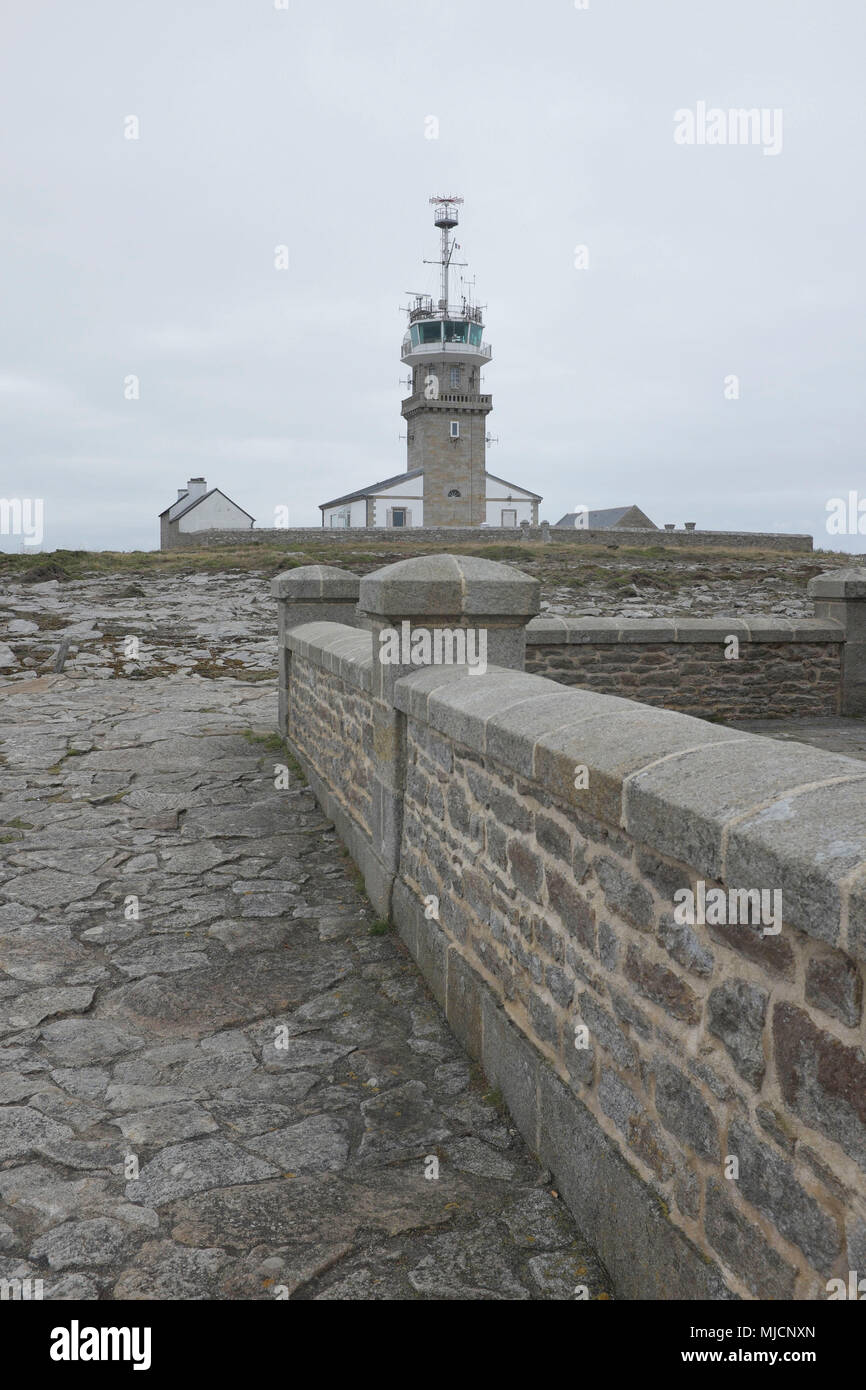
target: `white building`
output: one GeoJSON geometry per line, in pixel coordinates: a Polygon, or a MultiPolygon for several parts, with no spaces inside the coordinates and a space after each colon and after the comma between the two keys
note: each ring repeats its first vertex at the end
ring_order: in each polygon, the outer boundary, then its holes
{"type": "MultiPolygon", "coordinates": [[[[424,525],[423,468],[416,468],[374,484],[320,505],[324,528],[363,527],[418,527],[424,525]]],[[[540,496],[484,472],[485,492],[484,505],[485,523],[490,526],[518,526],[524,521],[537,525],[540,496]]]]}
{"type": "Polygon", "coordinates": [[[185,488],[179,488],[177,500],[160,514],[160,548],[164,550],[177,543],[177,535],[217,529],[250,530],[255,520],[221,491],[217,488],[208,489],[205,478],[192,478],[185,488]]]}

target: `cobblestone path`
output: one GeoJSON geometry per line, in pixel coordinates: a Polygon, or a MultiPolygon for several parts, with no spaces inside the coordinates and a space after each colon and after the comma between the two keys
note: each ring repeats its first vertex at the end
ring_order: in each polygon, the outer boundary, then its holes
{"type": "Polygon", "coordinates": [[[95,680],[61,674],[0,687],[2,886],[0,890],[0,1279],[42,1279],[46,1299],[568,1299],[583,1285],[591,1298],[609,1296],[609,1280],[484,1082],[452,1035],[400,940],[373,913],[331,827],[298,776],[278,790],[273,769],[284,757],[265,741],[276,720],[274,690],[235,681],[190,677],[95,680]]]}

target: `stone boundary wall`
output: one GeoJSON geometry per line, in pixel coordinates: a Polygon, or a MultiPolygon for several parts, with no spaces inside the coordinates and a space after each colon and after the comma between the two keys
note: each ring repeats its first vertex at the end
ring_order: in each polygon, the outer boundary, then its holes
{"type": "MultiPolygon", "coordinates": [[[[475,675],[465,667],[389,671],[378,664],[376,634],[332,622],[310,622],[287,628],[283,730],[358,866],[377,909],[391,915],[460,1040],[480,1063],[627,1298],[826,1298],[828,1280],[866,1269],[866,1087],[862,987],[866,950],[866,765],[857,760],[716,727],[698,719],[497,666],[475,675]],[[781,893],[781,915],[761,925],[677,920],[675,893],[716,888],[781,893]]],[[[454,623],[476,611],[504,614],[510,601],[461,556],[392,565],[362,581],[361,605],[376,625],[400,603],[417,624],[407,577],[417,565],[437,624],[454,623]],[[461,603],[429,574],[431,561],[448,559],[463,570],[461,603]]],[[[526,627],[528,604],[521,602],[513,627],[526,627]]],[[[484,573],[508,568],[477,560],[484,573]]]]}
{"type": "MultiPolygon", "coordinates": [[[[814,601],[816,617],[791,620],[771,616],[647,619],[547,616],[530,618],[521,634],[522,668],[566,685],[577,685],[605,693],[632,696],[650,704],[711,719],[784,718],[866,714],[866,570],[840,569],[809,580],[808,593],[814,601]]],[[[371,617],[360,610],[360,576],[332,566],[316,565],[289,570],[275,580],[272,589],[279,602],[281,651],[288,627],[313,618],[370,629],[371,617]]]]}
{"type": "Polygon", "coordinates": [[[364,838],[372,843],[377,828],[373,786],[368,772],[375,762],[372,708],[370,689],[371,646],[369,637],[356,634],[321,648],[303,641],[306,628],[298,629],[292,643],[291,686],[291,725],[294,748],[305,764],[315,764],[317,777],[330,789],[331,800],[364,838]],[[327,665],[321,665],[323,654],[327,665]]]}
{"type": "Polygon", "coordinates": [[[735,619],[636,619],[553,617],[535,617],[526,627],[526,669],[566,685],[576,685],[603,693],[627,695],[646,703],[702,717],[729,719],[807,717],[840,714],[842,698],[842,664],[845,630],[839,622],[817,618],[794,620],[758,616],[735,619]]]}
{"type": "Polygon", "coordinates": [[[742,549],[754,548],[790,552],[812,552],[814,540],[809,535],[767,533],[629,529],[575,529],[551,527],[543,523],[533,527],[424,527],[401,529],[370,527],[334,528],[264,528],[248,530],[212,530],[187,533],[174,532],[160,548],[195,550],[261,544],[286,548],[325,541],[336,544],[397,541],[448,545],[536,541],[618,546],[716,547],[742,549]]]}

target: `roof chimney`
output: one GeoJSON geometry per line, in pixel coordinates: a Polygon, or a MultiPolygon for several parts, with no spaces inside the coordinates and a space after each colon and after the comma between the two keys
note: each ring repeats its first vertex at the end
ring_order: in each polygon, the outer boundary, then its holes
{"type": "Polygon", "coordinates": [[[207,490],[206,480],[202,477],[188,479],[187,487],[188,495],[192,498],[204,495],[207,490]]]}
{"type": "Polygon", "coordinates": [[[183,498],[187,495],[188,490],[185,486],[184,488],[178,488],[178,496],[177,500],[181,500],[183,498]]]}

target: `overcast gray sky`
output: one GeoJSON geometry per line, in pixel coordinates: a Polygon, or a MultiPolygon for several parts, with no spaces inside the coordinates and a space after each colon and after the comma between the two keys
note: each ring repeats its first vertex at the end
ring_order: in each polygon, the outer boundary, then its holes
{"type": "Polygon", "coordinates": [[[204,475],[267,526],[284,504],[294,525],[320,524],[317,503],[405,469],[399,357],[406,290],[434,288],[437,241],[427,197],[451,191],[466,197],[459,240],[475,280],[494,356],[484,384],[493,394],[491,472],[544,494],[540,515],[552,521],[575,506],[641,505],[656,522],[696,520],[701,527],[810,531],[819,545],[866,552],[865,536],[827,537],[826,502],[855,490],[864,502],[864,97],[866,6],[858,0],[593,0],[582,10],[571,0],[369,0],[132,0],[3,0],[0,70],[3,306],[0,354],[1,496],[45,498],[45,547],[156,548],[158,515],[189,476],[204,475]],[[782,147],[675,143],[675,111],[709,107],[782,109],[782,147]],[[289,245],[289,270],[275,269],[274,247],[289,245]],[[140,400],[123,398],[128,376],[140,378],[140,400]],[[587,247],[588,269],[575,268],[575,247],[587,247]],[[139,139],[125,139],[128,116],[139,120],[139,139]],[[739,378],[739,399],[725,398],[729,377],[739,378]]]}

